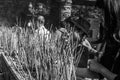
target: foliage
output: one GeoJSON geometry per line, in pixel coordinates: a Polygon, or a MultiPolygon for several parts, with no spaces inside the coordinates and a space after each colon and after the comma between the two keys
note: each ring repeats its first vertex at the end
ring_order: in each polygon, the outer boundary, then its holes
{"type": "Polygon", "coordinates": [[[7,28],[3,26],[3,27],[0,28],[0,47],[2,47],[4,52],[6,51],[9,53],[5,54],[13,59],[12,61],[15,62],[19,63],[14,65],[19,67],[16,68],[19,70],[21,69],[20,66],[23,67],[23,69],[29,76],[31,80],[33,79],[30,77],[34,77],[35,79],[36,80],[76,80],[75,69],[75,67],[73,61],[74,58],[73,53],[74,49],[72,44],[70,43],[70,39],[69,37],[67,38],[66,39],[64,35],[62,38],[55,38],[56,34],[54,33],[49,34],[49,39],[47,40],[46,41],[45,37],[43,41],[40,36],[38,33],[33,33],[29,32],[29,29],[24,30],[26,29],[16,26],[15,26],[11,28],[7,28]],[[35,35],[39,35],[39,36],[35,37],[35,35]],[[67,39],[67,43],[66,40],[67,39]],[[15,60],[17,61],[14,61],[15,60]]]}
{"type": "Polygon", "coordinates": [[[80,16],[87,20],[90,19],[96,19],[103,20],[103,13],[101,9],[94,7],[96,6],[92,6],[78,5],[74,5],[72,11],[72,15],[75,16],[80,16]]]}

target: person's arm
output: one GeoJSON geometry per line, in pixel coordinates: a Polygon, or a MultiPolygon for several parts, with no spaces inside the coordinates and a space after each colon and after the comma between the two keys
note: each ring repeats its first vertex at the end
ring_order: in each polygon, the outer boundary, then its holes
{"type": "Polygon", "coordinates": [[[76,75],[77,77],[86,78],[91,78],[98,79],[99,77],[99,75],[94,72],[89,70],[90,69],[84,68],[82,68],[76,67],[76,75]]]}
{"type": "Polygon", "coordinates": [[[89,65],[89,68],[90,70],[101,74],[106,78],[109,80],[119,80],[117,79],[116,79],[118,75],[113,73],[106,68],[102,65],[97,62],[98,61],[92,60],[89,62],[90,67],[89,65]]]}
{"type": "MultiPolygon", "coordinates": [[[[114,79],[118,76],[117,75],[113,73],[106,68],[105,67],[101,70],[101,74],[106,78],[109,80],[116,80],[114,79]]],[[[117,78],[117,80],[118,80],[118,79],[117,78]]]]}

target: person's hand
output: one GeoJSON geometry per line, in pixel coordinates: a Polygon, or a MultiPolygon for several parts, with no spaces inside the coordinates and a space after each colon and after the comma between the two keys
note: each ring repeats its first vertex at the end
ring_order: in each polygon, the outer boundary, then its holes
{"type": "Polygon", "coordinates": [[[92,47],[90,43],[86,38],[82,43],[83,45],[84,46],[88,48],[90,51],[92,48],[92,47]]]}
{"type": "Polygon", "coordinates": [[[93,48],[92,47],[90,43],[86,38],[82,43],[82,45],[88,48],[88,50],[94,53],[98,53],[96,52],[98,51],[93,48]]]}
{"type": "Polygon", "coordinates": [[[89,60],[88,64],[89,66],[89,70],[99,73],[103,72],[101,71],[106,67],[103,66],[95,60],[94,59],[90,59],[92,60],[89,60]]]}

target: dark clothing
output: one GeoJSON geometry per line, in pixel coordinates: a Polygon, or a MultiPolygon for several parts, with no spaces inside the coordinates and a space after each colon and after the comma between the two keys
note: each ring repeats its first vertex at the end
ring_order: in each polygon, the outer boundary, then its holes
{"type": "Polygon", "coordinates": [[[118,34],[119,29],[120,25],[120,19],[119,12],[117,13],[115,13],[114,9],[112,7],[109,9],[107,4],[104,3],[104,0],[97,0],[97,5],[95,6],[97,6],[102,9],[103,9],[104,13],[105,24],[105,28],[103,29],[105,29],[105,33],[104,42],[106,42],[106,46],[104,54],[102,58],[101,59],[101,63],[107,68],[111,71],[116,74],[118,74],[118,76],[114,79],[116,80],[120,80],[120,55],[117,56],[118,53],[120,48],[120,43],[119,43],[116,41],[115,40],[113,37],[113,34],[118,34]]]}

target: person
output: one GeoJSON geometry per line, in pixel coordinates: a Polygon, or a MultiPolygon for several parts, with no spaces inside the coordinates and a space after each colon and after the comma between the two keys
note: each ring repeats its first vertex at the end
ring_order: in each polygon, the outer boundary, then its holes
{"type": "Polygon", "coordinates": [[[37,21],[37,25],[38,29],[35,31],[39,33],[39,35],[44,36],[47,38],[49,33],[50,33],[45,27],[44,25],[45,21],[44,17],[40,15],[39,17],[38,15],[37,21]]]}
{"type": "Polygon", "coordinates": [[[106,44],[105,51],[103,55],[100,60],[100,62],[97,62],[97,61],[93,59],[89,61],[89,70],[99,73],[104,77],[108,79],[109,80],[120,80],[120,57],[119,53],[120,53],[119,51],[120,47],[120,15],[119,17],[120,9],[120,0],[97,0],[97,7],[102,8],[104,12],[105,25],[104,29],[105,31],[104,33],[105,35],[102,41],[103,42],[107,43],[106,44]]]}
{"type": "Polygon", "coordinates": [[[35,31],[34,35],[34,39],[32,39],[36,41],[37,48],[36,48],[38,52],[39,50],[39,42],[41,45],[41,47],[46,46],[46,45],[49,41],[49,39],[51,36],[50,31],[47,29],[46,28],[44,25],[45,21],[44,16],[40,15],[37,17],[37,19],[36,23],[37,29],[35,31]]]}

